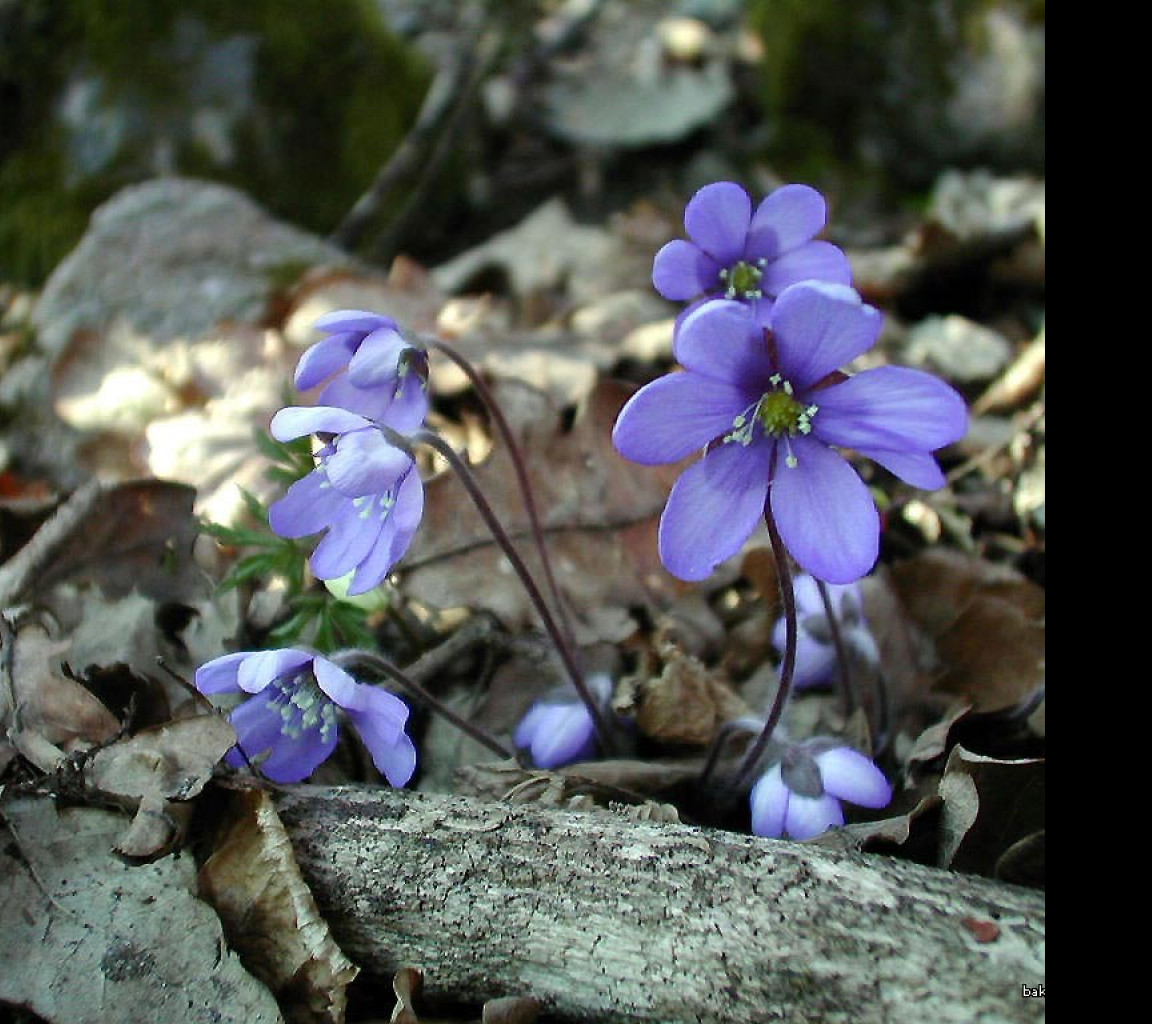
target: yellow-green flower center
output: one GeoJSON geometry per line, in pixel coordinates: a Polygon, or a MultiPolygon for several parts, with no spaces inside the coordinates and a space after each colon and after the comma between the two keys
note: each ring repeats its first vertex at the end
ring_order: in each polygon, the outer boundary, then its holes
{"type": "Polygon", "coordinates": [[[762,398],[757,411],[757,415],[767,434],[777,436],[784,434],[792,435],[798,432],[807,433],[810,429],[806,408],[789,393],[782,390],[768,393],[762,398]]]}
{"type": "Polygon", "coordinates": [[[761,282],[766,261],[762,259],[754,263],[741,260],[731,267],[719,270],[719,276],[725,288],[725,296],[729,299],[756,299],[762,297],[761,282]]]}
{"type": "MultiPolygon", "coordinates": [[[[724,439],[725,443],[735,442],[747,447],[754,438],[754,426],[758,421],[767,437],[787,439],[798,434],[807,435],[812,431],[812,421],[819,408],[814,404],[805,404],[798,400],[791,384],[779,374],[774,374],[769,380],[772,390],[765,392],[756,403],[733,419],[733,429],[724,439]]],[[[796,459],[790,446],[786,446],[788,451],[785,461],[790,468],[796,466],[796,459]]]]}

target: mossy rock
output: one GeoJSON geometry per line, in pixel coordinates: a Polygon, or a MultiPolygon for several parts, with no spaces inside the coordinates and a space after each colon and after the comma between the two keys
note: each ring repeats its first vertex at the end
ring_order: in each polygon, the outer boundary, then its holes
{"type": "Polygon", "coordinates": [[[389,32],[372,0],[221,0],[0,0],[0,277],[38,285],[78,239],[93,208],[123,186],[165,173],[212,179],[242,188],[279,216],[322,235],[333,230],[410,127],[431,77],[425,60],[389,32]]]}
{"type": "Polygon", "coordinates": [[[1024,170],[1042,174],[1044,155],[1044,3],[1040,0],[865,0],[748,0],[748,19],[764,46],[759,96],[772,137],[770,159],[794,173],[818,179],[864,174],[871,188],[882,182],[899,188],[924,189],[946,168],[984,166],[1007,172],[1024,170]]]}

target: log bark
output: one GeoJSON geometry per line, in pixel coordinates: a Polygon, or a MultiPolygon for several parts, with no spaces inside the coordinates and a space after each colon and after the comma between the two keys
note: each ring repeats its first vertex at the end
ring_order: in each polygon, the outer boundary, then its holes
{"type": "Polygon", "coordinates": [[[1043,1019],[1045,999],[1023,995],[1044,985],[1044,893],[871,854],[858,854],[683,825],[637,821],[610,810],[572,811],[384,789],[293,787],[274,796],[305,877],[344,952],[370,976],[385,982],[402,966],[422,967],[428,992],[455,1002],[474,1003],[509,994],[541,998],[548,1020],[607,1022],[903,1022],[1033,1021],[1043,1019]]]}

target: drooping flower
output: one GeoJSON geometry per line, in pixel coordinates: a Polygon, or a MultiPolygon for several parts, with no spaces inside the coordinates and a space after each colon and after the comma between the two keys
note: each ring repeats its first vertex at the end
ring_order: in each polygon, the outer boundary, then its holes
{"type": "Polygon", "coordinates": [[[891,801],[892,788],[880,769],[866,756],[853,749],[830,740],[818,739],[788,746],[780,759],[754,785],[750,794],[752,832],[759,836],[802,840],[819,835],[831,827],[845,824],[841,801],[873,809],[883,808],[891,801]]]}
{"type": "Polygon", "coordinates": [[[339,310],[317,318],[314,327],[327,335],[303,353],[296,368],[295,383],[298,390],[307,391],[328,380],[316,404],[345,409],[376,420],[391,408],[393,417],[421,422],[427,411],[426,383],[427,365],[425,352],[405,338],[398,323],[391,317],[360,310],[339,310]]]}
{"type": "Polygon", "coordinates": [[[660,521],[659,548],[663,564],[677,577],[691,581],[705,579],[719,563],[737,553],[770,507],[784,545],[803,569],[828,583],[847,584],[865,575],[875,563],[879,546],[879,515],[867,487],[834,445],[856,450],[914,486],[934,490],[946,481],[932,453],[964,436],[968,417],[962,397],[942,381],[914,369],[884,366],[847,376],[837,370],[872,347],[880,331],[882,316],[849,287],[807,281],[784,290],[775,304],[770,332],[763,329],[744,305],[721,300],[705,303],[684,319],[673,346],[683,369],[646,384],[623,408],[612,433],[616,448],[624,457],[645,465],[673,463],[705,448],[704,457],[686,470],[675,483],[660,521]]]}
{"type": "MultiPolygon", "coordinates": [[[[424,496],[422,480],[410,454],[389,443],[374,421],[343,408],[319,407],[289,407],[278,412],[271,422],[271,434],[282,441],[317,433],[325,442],[316,454],[317,468],[291,486],[283,498],[269,506],[269,523],[276,534],[292,539],[326,531],[309,560],[314,574],[321,580],[333,580],[353,573],[346,592],[357,596],[379,585],[408,549],[422,516],[424,496]]],[[[378,421],[399,433],[408,433],[419,424],[412,421],[417,410],[408,405],[390,406],[384,410],[378,421]]]]}
{"type": "Polygon", "coordinates": [[[351,721],[377,767],[393,786],[401,787],[410,780],[416,765],[416,748],[405,730],[409,709],[397,696],[377,687],[359,683],[343,669],[325,658],[297,648],[235,653],[216,658],[197,669],[194,683],[203,694],[243,693],[251,696],[232,711],[230,719],[237,733],[237,745],[225,758],[237,768],[245,764],[245,756],[273,781],[284,783],[299,782],[312,774],[336,749],[341,711],[351,721]]]}
{"type": "MultiPolygon", "coordinates": [[[[516,747],[529,749],[535,766],[544,769],[551,769],[593,757],[597,747],[595,728],[590,711],[576,693],[572,686],[562,688],[535,703],[524,716],[513,735],[516,747]]],[[[610,677],[598,672],[587,679],[588,687],[602,708],[611,696],[612,685],[610,677]]]]}
{"type": "MultiPolygon", "coordinates": [[[[796,574],[793,583],[798,621],[796,654],[792,686],[801,689],[826,684],[832,681],[837,667],[837,657],[823,601],[819,593],[817,581],[808,573],[796,574]]],[[[859,584],[828,586],[830,600],[845,648],[870,665],[879,663],[879,654],[875,641],[864,618],[859,584]]],[[[785,649],[786,620],[782,617],[775,623],[772,643],[780,653],[785,649]]]]}
{"type": "Polygon", "coordinates": [[[851,283],[851,266],[844,252],[831,243],[814,238],[826,226],[827,208],[822,194],[803,184],[787,184],[770,193],[753,212],[750,196],[739,184],[720,181],[701,188],[686,205],[684,225],[691,240],[672,240],[659,250],[654,260],[653,285],[662,296],[673,301],[724,298],[747,304],[761,326],[767,326],[775,300],[788,286],[807,280],[819,280],[846,285],[851,283]]]}

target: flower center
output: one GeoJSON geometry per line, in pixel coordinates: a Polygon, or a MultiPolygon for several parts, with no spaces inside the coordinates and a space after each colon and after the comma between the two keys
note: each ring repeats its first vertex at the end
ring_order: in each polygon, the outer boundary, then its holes
{"type": "Polygon", "coordinates": [[[725,298],[730,299],[744,299],[749,300],[761,298],[763,294],[760,285],[767,260],[761,259],[753,263],[742,260],[732,266],[719,270],[719,276],[725,287],[725,298]]]}
{"type": "MultiPolygon", "coordinates": [[[[766,436],[788,438],[797,434],[806,435],[812,431],[812,420],[818,411],[816,404],[804,404],[796,397],[792,385],[779,374],[775,374],[768,380],[773,389],[764,393],[757,403],[733,419],[733,430],[724,438],[725,442],[736,442],[746,446],[754,439],[753,429],[756,422],[760,423],[766,436]]],[[[794,468],[798,462],[788,445],[788,453],[785,460],[788,467],[794,468]]]]}
{"type": "Polygon", "coordinates": [[[311,674],[307,672],[277,679],[269,685],[273,692],[269,699],[270,706],[277,710],[281,718],[281,734],[292,739],[297,739],[307,731],[319,731],[322,738],[327,741],[336,725],[336,709],[329,697],[322,691],[311,674]]]}

